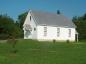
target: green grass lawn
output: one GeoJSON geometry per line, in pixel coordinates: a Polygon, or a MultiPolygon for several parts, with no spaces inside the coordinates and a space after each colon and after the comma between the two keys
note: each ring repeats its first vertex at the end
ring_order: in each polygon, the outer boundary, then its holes
{"type": "Polygon", "coordinates": [[[45,42],[41,42],[29,40],[18,40],[18,41],[16,45],[17,54],[16,52],[15,54],[11,51],[13,51],[12,45],[7,43],[0,43],[0,64],[86,64],[86,44],[84,40],[84,42],[74,43],[61,43],[57,42],[59,43],[45,42]]]}

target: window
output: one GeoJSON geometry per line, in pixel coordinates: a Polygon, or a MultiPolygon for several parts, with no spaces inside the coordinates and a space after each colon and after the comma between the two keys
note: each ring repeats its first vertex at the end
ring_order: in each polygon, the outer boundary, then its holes
{"type": "Polygon", "coordinates": [[[44,36],[47,36],[47,27],[45,25],[44,30],[44,36]]]}
{"type": "Polygon", "coordinates": [[[31,20],[31,15],[30,17],[30,22],[31,20]]]}
{"type": "Polygon", "coordinates": [[[25,24],[24,27],[26,31],[30,31],[28,30],[32,31],[32,29],[31,25],[27,24],[25,24]]]}
{"type": "Polygon", "coordinates": [[[71,37],[71,29],[67,29],[69,30],[69,37],[71,37]]]}
{"type": "Polygon", "coordinates": [[[36,31],[36,28],[34,28],[34,31],[36,31]]]}
{"type": "Polygon", "coordinates": [[[57,28],[57,37],[61,36],[60,35],[60,28],[57,28]]]}

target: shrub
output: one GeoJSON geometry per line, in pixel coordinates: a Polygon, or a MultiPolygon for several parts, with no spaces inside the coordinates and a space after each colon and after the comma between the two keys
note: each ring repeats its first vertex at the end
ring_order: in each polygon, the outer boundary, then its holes
{"type": "Polygon", "coordinates": [[[67,40],[66,42],[69,43],[71,41],[67,40]]]}
{"type": "Polygon", "coordinates": [[[57,40],[53,39],[53,43],[56,43],[56,41],[57,40]]]}

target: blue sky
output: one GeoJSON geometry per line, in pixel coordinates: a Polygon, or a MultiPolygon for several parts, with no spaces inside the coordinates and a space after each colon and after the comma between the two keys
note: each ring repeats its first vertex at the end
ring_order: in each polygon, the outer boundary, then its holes
{"type": "Polygon", "coordinates": [[[69,18],[72,19],[73,16],[80,16],[84,14],[85,12],[86,14],[86,0],[0,0],[0,14],[8,14],[8,16],[10,16],[14,19],[16,20],[19,14],[23,13],[24,12],[30,10],[28,9],[37,10],[42,10],[43,11],[56,13],[57,10],[60,10],[62,14],[63,14],[69,18]]]}

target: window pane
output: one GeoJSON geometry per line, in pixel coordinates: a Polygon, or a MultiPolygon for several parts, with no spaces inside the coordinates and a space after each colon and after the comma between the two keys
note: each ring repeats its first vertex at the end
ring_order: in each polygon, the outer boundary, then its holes
{"type": "Polygon", "coordinates": [[[47,27],[44,27],[44,36],[47,36],[47,27]]]}
{"type": "Polygon", "coordinates": [[[57,28],[57,37],[61,36],[60,35],[60,28],[57,28]]]}
{"type": "Polygon", "coordinates": [[[71,29],[69,29],[69,37],[71,37],[71,29]]]}
{"type": "Polygon", "coordinates": [[[31,15],[30,17],[30,22],[31,20],[31,15]]]}

